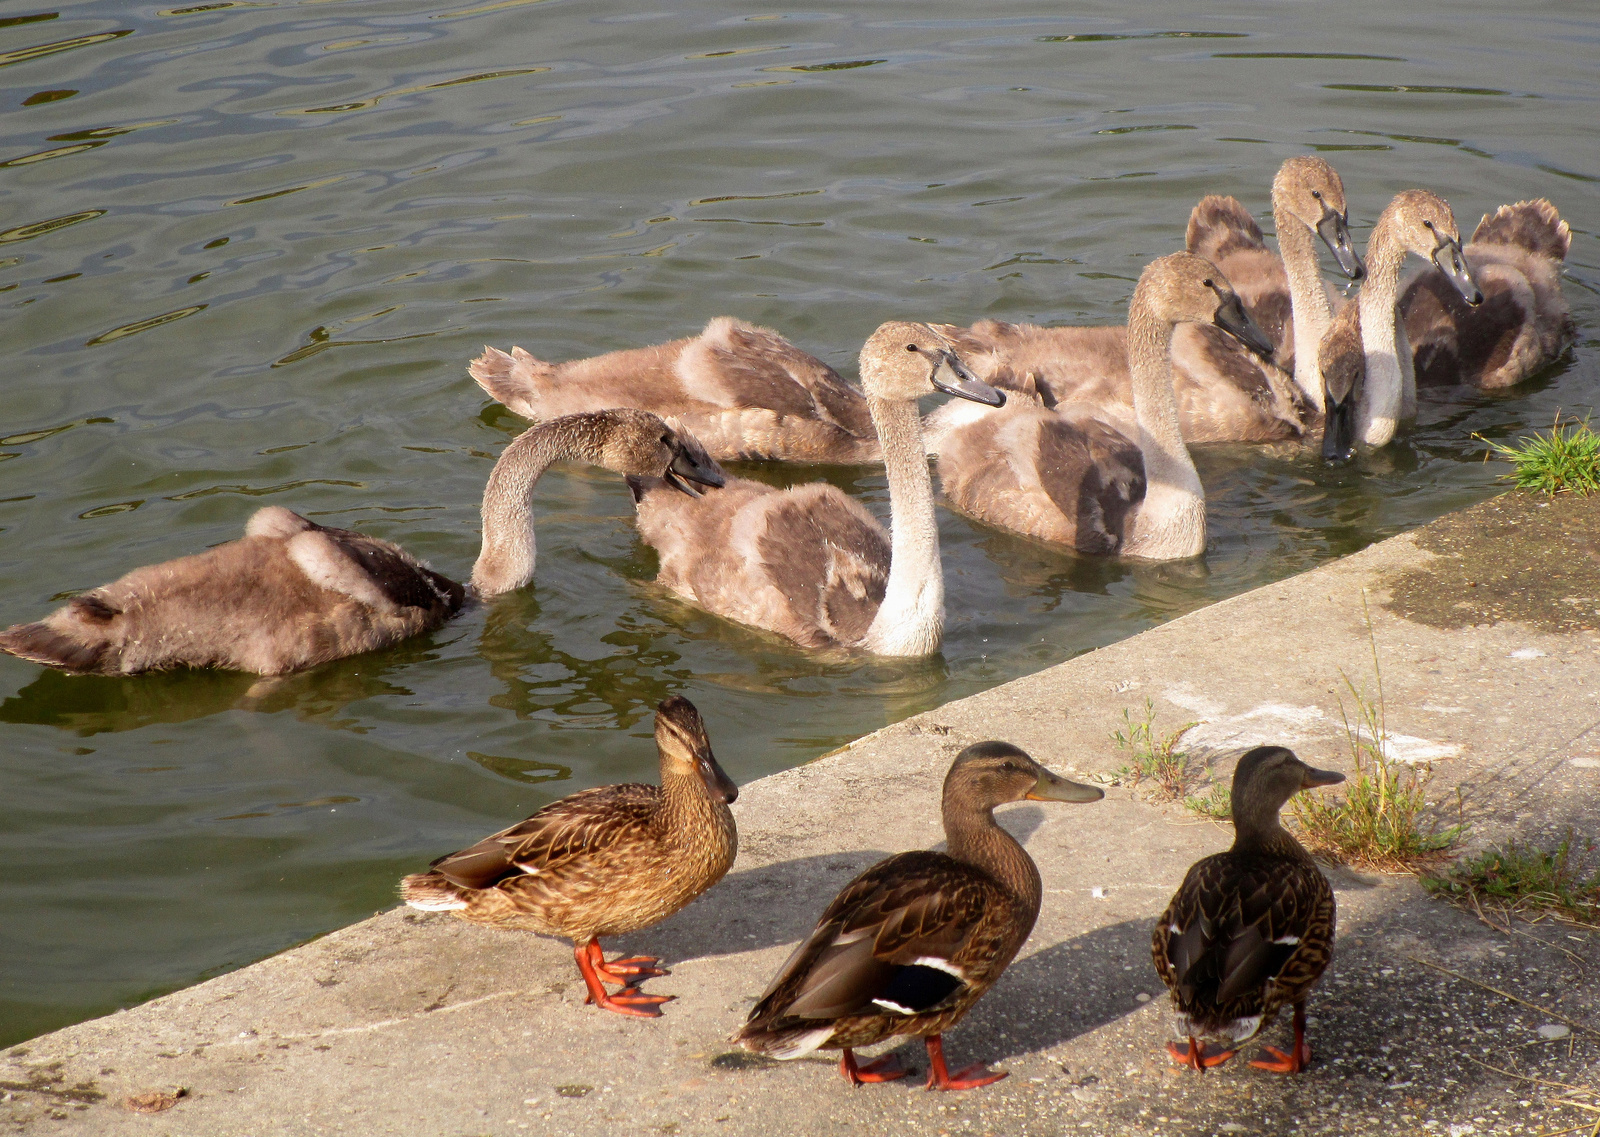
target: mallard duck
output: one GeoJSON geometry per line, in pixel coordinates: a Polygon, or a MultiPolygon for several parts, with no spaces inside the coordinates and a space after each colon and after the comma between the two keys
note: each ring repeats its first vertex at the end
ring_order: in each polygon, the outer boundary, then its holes
{"type": "Polygon", "coordinates": [[[1343,782],[1344,774],[1311,768],[1284,747],[1261,746],[1241,756],[1234,776],[1231,799],[1236,838],[1231,850],[1204,858],[1192,866],[1156,926],[1152,938],[1153,964],[1170,991],[1186,1045],[1168,1042],[1173,1060],[1199,1071],[1229,1060],[1239,1046],[1270,1024],[1284,1003],[1294,1006],[1293,1054],[1266,1046],[1270,1059],[1253,1061],[1251,1065],[1283,1074],[1303,1071],[1312,1056],[1305,1037],[1305,1000],[1331,959],[1337,912],[1332,888],[1304,848],[1280,825],[1279,811],[1300,790],[1343,782]],[[1202,1037],[1225,1038],[1227,1050],[1207,1055],[1202,1037]]]}
{"type": "Polygon", "coordinates": [[[1004,404],[1004,396],[974,379],[943,338],[926,324],[891,322],[881,325],[860,349],[860,373],[872,419],[882,444],[890,495],[891,526],[888,532],[862,505],[829,483],[817,482],[781,490],[755,481],[730,478],[724,488],[694,500],[646,487],[638,506],[639,532],[660,556],[658,582],[688,602],[720,616],[781,635],[808,649],[844,648],[891,656],[921,656],[938,651],[942,638],[944,586],[932,487],[916,401],[939,390],[993,407],[1004,404]]]}
{"type": "Polygon", "coordinates": [[[633,410],[608,410],[567,416],[528,430],[506,447],[490,475],[483,499],[483,545],[468,588],[433,571],[392,542],[315,523],[279,505],[259,509],[246,524],[245,537],[198,554],[144,567],[73,599],[40,621],[0,631],[0,649],[33,662],[78,673],[125,674],[179,667],[215,667],[272,676],[384,647],[438,628],[461,610],[469,593],[486,598],[523,587],[533,576],[535,553],[531,501],[534,485],[549,463],[564,459],[588,462],[632,476],[650,475],[687,494],[698,493],[687,483],[720,486],[723,477],[689,438],[654,414],[633,410]]]}
{"type": "Polygon", "coordinates": [[[696,435],[715,459],[834,463],[874,463],[882,459],[863,393],[843,380],[830,366],[801,350],[776,332],[725,315],[711,320],[698,336],[552,365],[515,346],[510,354],[488,346],[468,371],[490,396],[535,422],[578,411],[613,406],[639,407],[677,418],[696,435]]]}
{"type": "Polygon", "coordinates": [[[675,996],[644,994],[636,988],[641,979],[670,974],[651,955],[606,961],[597,938],[643,930],[680,910],[724,877],[736,857],[737,833],[730,808],[739,791],[715,760],[700,714],[690,700],[674,695],[658,705],[654,733],[660,757],[660,785],[620,784],[585,790],[548,805],[525,820],[467,848],[433,860],[430,871],[404,877],[399,894],[408,906],[425,911],[451,911],[466,921],[570,938],[590,1002],[605,1010],[642,1017],[660,1017],[659,1005],[675,996]],[[623,984],[622,992],[609,994],[605,982],[623,984]]]}
{"type": "Polygon", "coordinates": [[[1022,395],[1002,409],[985,411],[952,402],[929,417],[945,427],[937,442],[939,475],[946,499],[957,509],[988,524],[1086,552],[1167,560],[1198,556],[1206,546],[1205,492],[1184,440],[1174,388],[1172,354],[1175,329],[1188,322],[1210,325],[1265,353],[1272,345],[1246,312],[1228,280],[1208,260],[1189,253],[1173,253],[1151,262],[1144,270],[1129,302],[1126,357],[1132,368],[1132,408],[1083,400],[1058,403],[1053,410],[1022,395]]]}
{"type": "Polygon", "coordinates": [[[829,905],[812,934],[799,945],[732,1039],[746,1049],[781,1059],[797,1058],[820,1048],[843,1050],[839,1071],[853,1086],[907,1076],[892,1055],[861,1065],[853,1050],[896,1036],[924,1037],[930,1061],[928,1089],[959,1090],[988,1084],[1007,1076],[977,1063],[951,1076],[943,1058],[942,1033],[956,1024],[1000,976],[1029,935],[1040,909],[1042,886],[1036,865],[1020,844],[994,821],[993,809],[1000,804],[1019,800],[1086,802],[1102,799],[1103,790],[1068,781],[1046,770],[1013,744],[991,741],[969,746],[958,755],[944,782],[942,809],[948,852],[912,851],[883,860],[857,877],[829,905]]]}

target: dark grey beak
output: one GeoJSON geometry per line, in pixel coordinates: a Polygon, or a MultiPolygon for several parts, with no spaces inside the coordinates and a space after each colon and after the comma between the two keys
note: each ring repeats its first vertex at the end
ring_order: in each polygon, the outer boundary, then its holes
{"type": "Polygon", "coordinates": [[[941,350],[933,357],[935,366],[930,381],[938,390],[992,407],[1002,407],[1005,403],[1005,395],[974,376],[951,350],[941,350]],[[943,377],[948,371],[950,378],[943,377]]]}
{"type": "Polygon", "coordinates": [[[1366,271],[1363,262],[1354,249],[1348,228],[1347,215],[1336,212],[1324,202],[1324,213],[1316,228],[1318,234],[1333,254],[1341,269],[1351,281],[1360,281],[1365,277],[1366,271]]]}
{"type": "Polygon", "coordinates": [[[1223,296],[1213,318],[1216,325],[1237,339],[1252,351],[1263,358],[1271,358],[1274,348],[1273,343],[1247,313],[1237,295],[1223,296]]]}
{"type": "Polygon", "coordinates": [[[1308,789],[1336,784],[1344,782],[1346,778],[1344,774],[1338,772],[1318,769],[1305,766],[1301,789],[1308,789]]]}
{"type": "Polygon", "coordinates": [[[708,797],[729,804],[737,800],[739,790],[736,785],[726,774],[711,754],[707,753],[700,758],[700,774],[706,786],[708,797]]]}
{"type": "Polygon", "coordinates": [[[1084,803],[1099,801],[1104,797],[1104,791],[1100,788],[1081,784],[1061,777],[1042,767],[1038,767],[1039,775],[1036,786],[1025,795],[1027,800],[1084,803]]]}
{"type": "Polygon", "coordinates": [[[1459,241],[1442,235],[1436,235],[1438,242],[1431,256],[1432,261],[1447,277],[1468,305],[1475,307],[1482,303],[1483,295],[1465,260],[1459,241]]]}
{"type": "Polygon", "coordinates": [[[690,483],[716,488],[724,487],[726,479],[719,469],[700,462],[682,446],[677,446],[671,463],[661,476],[667,484],[692,497],[703,496],[690,483]]]}
{"type": "Polygon", "coordinates": [[[1322,458],[1330,464],[1340,464],[1353,459],[1356,410],[1356,400],[1348,394],[1342,399],[1338,398],[1330,391],[1325,391],[1325,410],[1322,458]]]}

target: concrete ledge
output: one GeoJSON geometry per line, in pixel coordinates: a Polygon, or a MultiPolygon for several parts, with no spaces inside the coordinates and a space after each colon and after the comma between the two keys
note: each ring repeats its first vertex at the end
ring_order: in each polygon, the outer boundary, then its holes
{"type": "MultiPolygon", "coordinates": [[[[1116,788],[1097,806],[1017,805],[1002,814],[1039,862],[1048,891],[1037,931],[1001,983],[947,1039],[952,1065],[983,1060],[1012,1070],[1009,1080],[968,1094],[927,1095],[910,1082],[850,1090],[825,1058],[778,1064],[737,1052],[724,1040],[824,904],[851,875],[888,852],[939,842],[937,789],[952,755],[973,740],[1004,737],[1060,771],[1085,775],[1121,764],[1107,735],[1150,698],[1161,730],[1198,720],[1190,746],[1218,755],[1217,777],[1227,778],[1232,750],[1267,740],[1289,744],[1314,764],[1350,767],[1338,705],[1345,679],[1375,695],[1364,596],[1381,660],[1388,725],[1404,754],[1435,757],[1437,797],[1453,801],[1459,786],[1474,842],[1600,829],[1600,646],[1593,630],[1542,631],[1523,623],[1438,628],[1393,614],[1384,604],[1401,574],[1440,574],[1450,558],[1424,550],[1428,529],[1210,607],[1115,645],[884,729],[823,760],[744,786],[738,806],[741,857],[727,881],[662,926],[606,947],[664,955],[674,972],[648,988],[679,995],[659,1021],[627,1020],[588,1009],[565,943],[395,910],[205,984],[14,1047],[5,1057],[0,1115],[15,1131],[235,1135],[326,1133],[488,1134],[1175,1133],[1549,1133],[1586,1120],[1550,1083],[1600,1087],[1600,936],[1548,923],[1504,933],[1426,896],[1413,879],[1332,871],[1341,907],[1337,960],[1312,1001],[1313,1069],[1290,1080],[1232,1063],[1203,1078],[1170,1067],[1163,1053],[1165,997],[1148,957],[1149,927],[1191,861],[1231,841],[1231,830],[1116,788]],[[129,1093],[180,1086],[188,1092],[171,1110],[147,1117],[123,1107],[129,1093]],[[1567,1028],[1557,1041],[1537,1033],[1539,1025],[1567,1028]]],[[[918,1044],[903,1057],[925,1071],[918,1044]]],[[[1470,510],[1451,532],[1471,532],[1470,510]]],[[[1267,1040],[1284,1045],[1282,1021],[1267,1040]]]]}

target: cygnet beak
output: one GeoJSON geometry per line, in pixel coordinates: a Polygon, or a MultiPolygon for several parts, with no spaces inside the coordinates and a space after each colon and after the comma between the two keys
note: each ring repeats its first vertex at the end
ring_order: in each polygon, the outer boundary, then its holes
{"type": "Polygon", "coordinates": [[[1002,407],[1005,403],[1005,395],[973,375],[952,351],[942,349],[934,357],[935,368],[929,380],[937,389],[956,396],[993,407],[1002,407]],[[945,377],[947,371],[950,377],[945,377]]]}

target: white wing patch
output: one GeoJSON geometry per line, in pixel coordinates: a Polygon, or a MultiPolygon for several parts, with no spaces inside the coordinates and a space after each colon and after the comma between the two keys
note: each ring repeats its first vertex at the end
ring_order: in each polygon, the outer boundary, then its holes
{"type": "Polygon", "coordinates": [[[802,1057],[813,1052],[829,1040],[834,1032],[834,1027],[829,1025],[791,1037],[778,1046],[763,1051],[766,1055],[781,1060],[789,1060],[802,1057]]]}
{"type": "Polygon", "coordinates": [[[913,965],[932,968],[948,974],[965,983],[967,979],[963,971],[946,959],[934,956],[923,956],[912,960],[913,965]]]}

